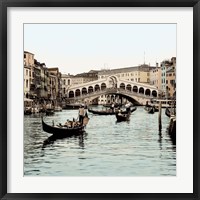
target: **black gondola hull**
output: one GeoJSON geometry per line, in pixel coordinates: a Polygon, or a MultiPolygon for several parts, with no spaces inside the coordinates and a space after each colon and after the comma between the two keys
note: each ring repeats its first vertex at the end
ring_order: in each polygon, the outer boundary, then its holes
{"type": "Polygon", "coordinates": [[[144,109],[148,112],[146,113],[153,114],[155,113],[155,108],[153,107],[148,107],[150,106],[147,107],[146,105],[144,109]]]}
{"type": "MultiPolygon", "coordinates": [[[[101,115],[116,115],[116,114],[120,112],[118,111],[114,111],[110,110],[108,111],[109,110],[105,111],[99,110],[100,111],[96,110],[93,110],[89,108],[88,107],[88,111],[94,114],[101,115]]],[[[132,112],[131,113],[135,111],[137,108],[135,107],[133,108],[129,111],[121,111],[122,114],[128,114],[128,112],[132,112]]]]}
{"type": "Polygon", "coordinates": [[[42,120],[42,127],[45,132],[52,134],[55,136],[62,137],[60,136],[68,137],[66,136],[78,135],[84,132],[84,126],[79,126],[71,128],[65,127],[51,126],[47,124],[43,121],[43,117],[42,120]]]}
{"type": "Polygon", "coordinates": [[[132,113],[124,114],[117,114],[119,113],[116,114],[117,122],[128,121],[130,120],[130,114],[132,113]]]}

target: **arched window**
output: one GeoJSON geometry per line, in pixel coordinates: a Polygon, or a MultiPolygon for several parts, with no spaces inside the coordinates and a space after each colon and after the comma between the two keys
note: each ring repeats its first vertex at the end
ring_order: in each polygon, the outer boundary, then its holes
{"type": "Polygon", "coordinates": [[[120,89],[124,89],[125,91],[125,84],[123,83],[120,84],[120,89]]]}
{"type": "Polygon", "coordinates": [[[138,87],[136,86],[133,87],[133,92],[137,92],[136,93],[138,92],[138,87]]]}
{"type": "Polygon", "coordinates": [[[146,95],[150,96],[150,90],[148,89],[146,89],[145,94],[146,95]]]}
{"type": "Polygon", "coordinates": [[[101,85],[101,90],[105,90],[106,89],[106,85],[107,84],[103,83],[101,85]]]}
{"type": "Polygon", "coordinates": [[[93,88],[94,87],[90,86],[88,88],[88,93],[92,93],[93,92],[93,88]]]}
{"type": "Polygon", "coordinates": [[[99,85],[97,85],[99,84],[95,85],[95,91],[99,91],[100,89],[99,85]]]}
{"type": "Polygon", "coordinates": [[[153,90],[152,92],[152,96],[157,97],[157,91],[153,90]]]}
{"type": "Polygon", "coordinates": [[[127,90],[131,91],[131,85],[129,83],[126,87],[126,91],[127,90]]]}
{"type": "Polygon", "coordinates": [[[68,85],[70,85],[70,79],[68,79],[68,85]]]}
{"type": "Polygon", "coordinates": [[[84,86],[84,88],[82,88],[82,93],[83,95],[87,94],[87,90],[84,86]]]}
{"type": "Polygon", "coordinates": [[[144,88],[142,86],[140,89],[139,87],[139,92],[140,94],[144,94],[144,88]]]}
{"type": "Polygon", "coordinates": [[[77,89],[75,92],[75,96],[77,97],[80,96],[80,89],[77,89]]]}
{"type": "Polygon", "coordinates": [[[70,98],[74,97],[74,93],[75,92],[71,91],[69,93],[69,98],[70,98]]]}

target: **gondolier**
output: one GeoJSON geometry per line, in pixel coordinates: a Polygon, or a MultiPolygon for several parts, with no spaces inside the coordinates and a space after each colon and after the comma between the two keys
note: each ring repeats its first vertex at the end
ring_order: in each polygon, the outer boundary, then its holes
{"type": "Polygon", "coordinates": [[[85,110],[83,105],[81,105],[79,109],[79,121],[82,125],[83,124],[83,120],[85,115],[85,110]]]}

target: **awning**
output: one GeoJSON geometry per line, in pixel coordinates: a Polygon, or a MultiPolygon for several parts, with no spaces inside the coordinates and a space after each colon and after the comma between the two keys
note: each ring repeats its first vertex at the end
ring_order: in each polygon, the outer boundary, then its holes
{"type": "Polygon", "coordinates": [[[24,98],[24,101],[27,102],[32,102],[33,100],[32,99],[24,98]]]}

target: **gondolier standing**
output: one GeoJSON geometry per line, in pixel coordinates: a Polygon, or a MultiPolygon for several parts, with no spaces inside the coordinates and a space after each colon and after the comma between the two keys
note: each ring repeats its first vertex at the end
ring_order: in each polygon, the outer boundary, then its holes
{"type": "Polygon", "coordinates": [[[85,114],[85,110],[83,105],[81,105],[79,109],[79,121],[82,125],[83,123],[84,116],[85,114]]]}

